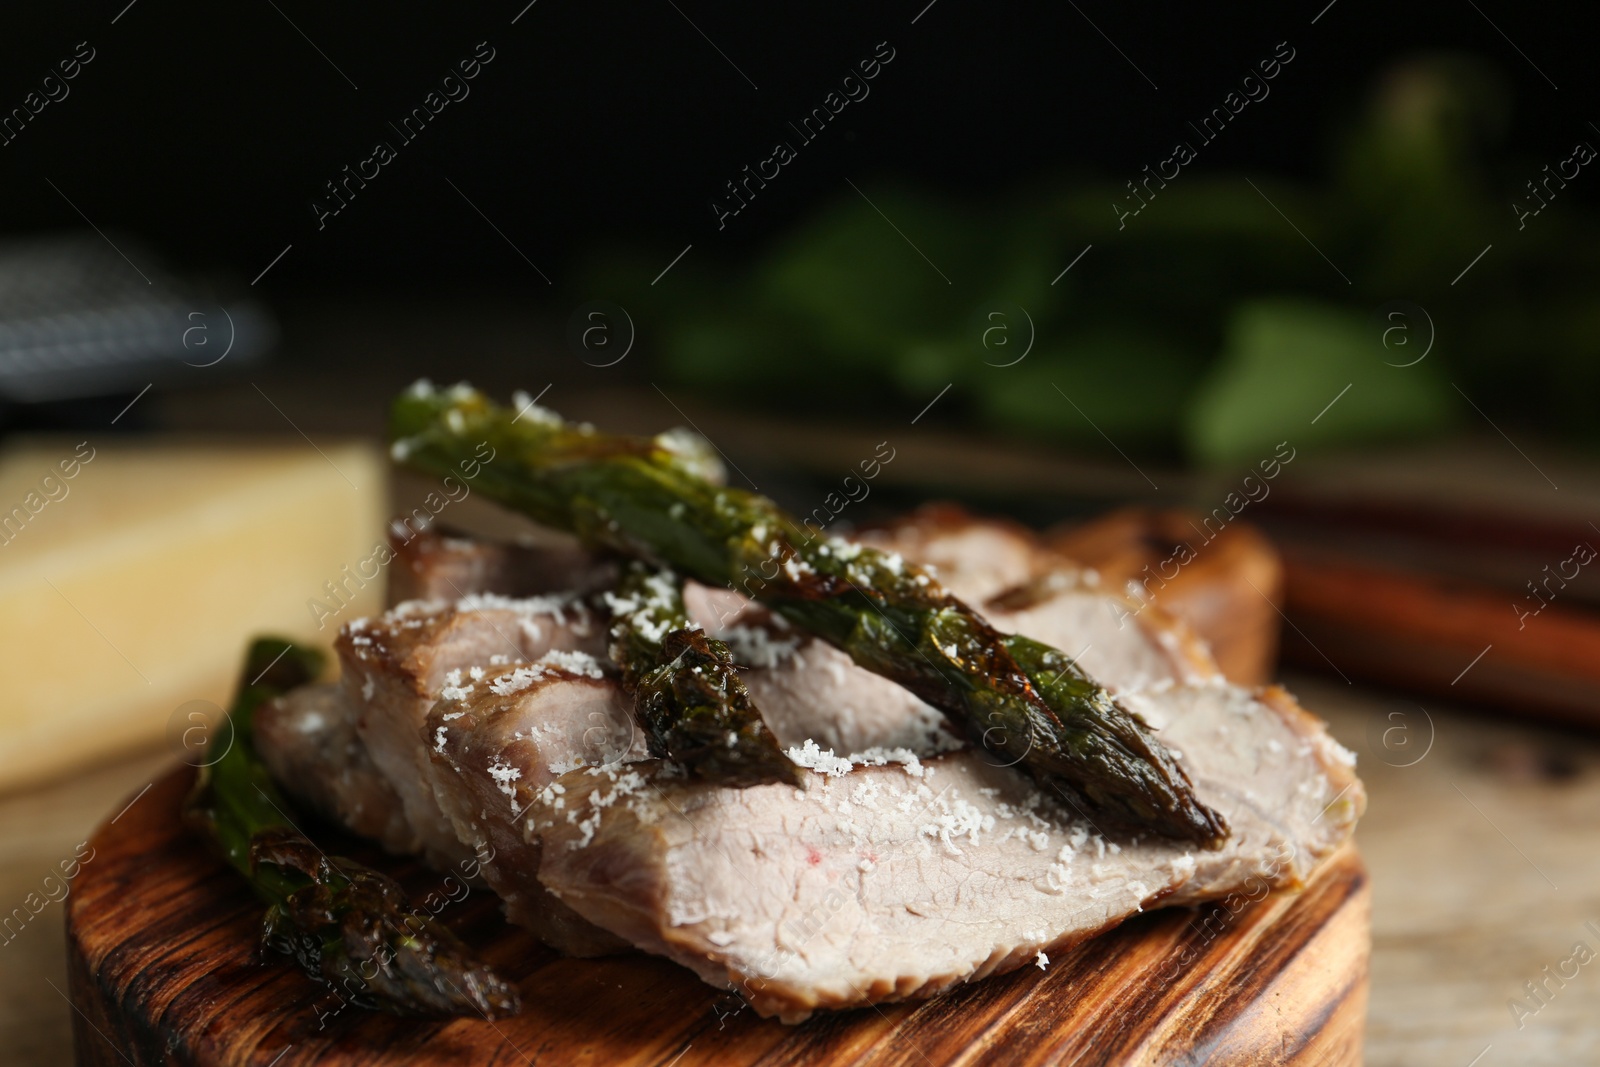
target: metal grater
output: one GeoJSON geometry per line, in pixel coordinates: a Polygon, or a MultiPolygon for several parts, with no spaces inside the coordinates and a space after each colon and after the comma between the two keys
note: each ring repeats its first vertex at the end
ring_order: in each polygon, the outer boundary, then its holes
{"type": "Polygon", "coordinates": [[[154,268],[155,255],[123,238],[116,247],[97,235],[0,242],[0,398],[25,403],[106,395],[173,378],[189,369],[248,362],[260,357],[276,339],[276,325],[263,306],[252,300],[221,301],[154,268]]]}

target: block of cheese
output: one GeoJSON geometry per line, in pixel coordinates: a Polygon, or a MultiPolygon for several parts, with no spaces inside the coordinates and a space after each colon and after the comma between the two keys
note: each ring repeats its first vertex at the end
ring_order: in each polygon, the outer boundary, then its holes
{"type": "Polygon", "coordinates": [[[267,632],[326,644],[347,619],[381,608],[382,575],[363,581],[356,572],[382,539],[387,493],[386,463],[376,445],[253,444],[93,439],[33,440],[0,451],[0,669],[6,692],[0,703],[0,789],[36,782],[126,749],[159,745],[183,704],[206,700],[225,707],[249,637],[267,632]]]}

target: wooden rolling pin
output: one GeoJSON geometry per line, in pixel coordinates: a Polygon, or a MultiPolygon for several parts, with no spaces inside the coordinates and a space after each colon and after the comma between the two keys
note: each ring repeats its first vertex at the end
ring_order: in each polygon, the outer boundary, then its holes
{"type": "Polygon", "coordinates": [[[1600,546],[1600,534],[1583,523],[1435,511],[1425,512],[1393,502],[1316,503],[1284,500],[1265,521],[1284,554],[1286,578],[1284,657],[1296,665],[1458,702],[1476,703],[1589,728],[1600,727],[1600,617],[1591,570],[1600,570],[1593,546],[1600,546]]]}
{"type": "Polygon", "coordinates": [[[1288,629],[1284,636],[1284,658],[1299,665],[1458,701],[1476,702],[1578,725],[1600,728],[1600,615],[1551,602],[1536,615],[1518,618],[1514,594],[1479,585],[1354,561],[1308,558],[1286,551],[1288,629]]]}

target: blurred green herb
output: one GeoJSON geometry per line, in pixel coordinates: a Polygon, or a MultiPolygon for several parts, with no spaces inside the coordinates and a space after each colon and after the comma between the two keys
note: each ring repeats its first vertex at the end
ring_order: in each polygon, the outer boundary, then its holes
{"type": "Polygon", "coordinates": [[[901,186],[848,191],[748,264],[720,270],[703,257],[677,266],[670,286],[642,286],[654,269],[617,257],[597,265],[587,279],[592,290],[623,294],[654,327],[658,355],[673,379],[741,402],[827,410],[879,410],[892,397],[913,413],[950,382],[957,386],[940,410],[1005,434],[1099,446],[1102,431],[1127,449],[1214,464],[1250,458],[1288,436],[1311,443],[1344,444],[1432,434],[1449,427],[1465,408],[1453,381],[1485,407],[1575,439],[1597,438],[1585,399],[1600,383],[1600,227],[1569,193],[1518,229],[1523,183],[1573,148],[1552,144],[1550,159],[1489,168],[1485,153],[1504,124],[1509,98],[1493,74],[1469,59],[1437,57],[1406,62],[1382,76],[1363,115],[1336,138],[1328,179],[1317,186],[1191,168],[1166,184],[1135,218],[1118,219],[1127,188],[1102,180],[1071,179],[994,204],[957,203],[901,186]],[[1450,283],[1493,240],[1495,246],[1458,286],[1450,283]]]}

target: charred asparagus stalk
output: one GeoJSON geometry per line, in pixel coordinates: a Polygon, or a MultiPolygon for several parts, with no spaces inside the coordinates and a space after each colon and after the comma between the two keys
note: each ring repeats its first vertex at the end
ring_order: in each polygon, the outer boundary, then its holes
{"type": "Polygon", "coordinates": [[[636,714],[646,729],[651,753],[681,763],[698,776],[737,787],[784,781],[801,785],[800,768],[784,754],[761,718],[736,671],[728,646],[689,623],[677,577],[671,572],[633,564],[608,600],[613,612],[610,654],[622,670],[623,687],[634,696],[636,714]]]}
{"type": "Polygon", "coordinates": [[[427,913],[413,907],[397,882],[346,858],[329,858],[294,826],[288,801],[282,796],[253,747],[251,732],[254,710],[270,698],[314,679],[320,670],[321,655],[280,640],[259,639],[251,646],[226,730],[214,737],[184,810],[185,821],[211,841],[268,905],[263,925],[262,947],[293,956],[307,973],[357,1005],[403,1014],[477,1014],[492,1018],[513,1014],[521,1007],[516,989],[474,957],[470,949],[427,913]]]}
{"type": "Polygon", "coordinates": [[[1100,827],[1219,845],[1228,831],[1223,818],[1198,800],[1184,771],[1136,715],[1121,707],[1065,654],[1028,638],[1000,633],[923,571],[893,555],[808,531],[762,495],[708,484],[666,440],[618,436],[567,423],[520,397],[516,410],[501,409],[465,384],[441,391],[421,381],[396,400],[390,420],[395,459],[437,476],[477,463],[476,484],[484,493],[546,525],[574,531],[589,544],[630,554],[708,583],[735,587],[845,651],[861,666],[896,681],[961,724],[974,740],[1059,789],[1100,827]]]}

